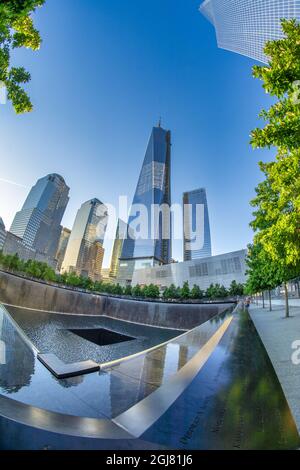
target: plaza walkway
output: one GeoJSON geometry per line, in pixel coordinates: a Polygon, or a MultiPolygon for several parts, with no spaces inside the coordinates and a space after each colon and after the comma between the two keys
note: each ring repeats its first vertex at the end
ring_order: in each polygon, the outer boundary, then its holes
{"type": "Polygon", "coordinates": [[[294,365],[292,361],[292,355],[294,351],[291,346],[293,342],[300,339],[300,308],[291,307],[290,312],[291,318],[287,319],[285,317],[284,307],[276,305],[271,313],[267,308],[263,309],[262,306],[251,306],[249,310],[252,319],[267,351],[278,377],[286,397],[295,420],[299,433],[300,431],[300,365],[294,365]]]}

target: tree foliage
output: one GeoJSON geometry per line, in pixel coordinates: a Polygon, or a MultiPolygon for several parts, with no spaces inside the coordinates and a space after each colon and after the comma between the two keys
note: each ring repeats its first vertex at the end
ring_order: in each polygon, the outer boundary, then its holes
{"type": "Polygon", "coordinates": [[[248,272],[247,270],[248,278],[246,288],[247,294],[254,294],[262,292],[266,290],[271,290],[279,285],[282,281],[282,277],[277,265],[276,262],[273,262],[267,252],[263,248],[261,244],[258,243],[248,246],[248,254],[247,258],[248,272]]]}
{"type": "Polygon", "coordinates": [[[254,148],[277,147],[277,155],[275,161],[267,163],[260,162],[260,168],[266,179],[256,187],[256,196],[250,204],[255,208],[253,213],[254,219],[251,224],[255,233],[253,245],[249,250],[248,262],[249,268],[249,278],[247,290],[254,292],[259,290],[270,289],[284,283],[286,292],[286,282],[299,274],[300,270],[300,86],[300,24],[295,20],[282,20],[282,27],[286,37],[282,39],[268,42],[264,51],[270,59],[268,66],[255,66],[253,71],[254,77],[261,79],[266,92],[278,99],[269,110],[263,110],[260,115],[266,122],[266,126],[261,129],[256,129],[252,132],[251,141],[254,148]]]}
{"type": "Polygon", "coordinates": [[[254,66],[253,71],[254,77],[263,81],[263,86],[266,92],[279,100],[268,110],[263,110],[260,115],[267,123],[263,129],[256,128],[252,133],[252,143],[254,147],[269,147],[274,146],[279,148],[285,153],[294,149],[299,149],[300,145],[300,89],[298,85],[300,78],[300,24],[295,20],[282,20],[282,28],[285,35],[283,39],[268,42],[265,47],[265,53],[269,58],[269,64],[265,66],[254,66]]]}
{"type": "Polygon", "coordinates": [[[12,50],[24,47],[35,51],[39,49],[41,44],[41,37],[34,25],[31,15],[36,9],[44,4],[45,0],[7,0],[0,3],[0,84],[6,87],[8,99],[12,102],[14,108],[17,114],[31,111],[33,107],[30,98],[22,86],[29,82],[31,78],[30,73],[26,71],[23,67],[11,67],[11,56],[12,50]]]}
{"type": "Polygon", "coordinates": [[[233,297],[239,296],[243,296],[244,294],[244,285],[239,283],[238,284],[235,280],[231,283],[228,294],[233,297]]]}
{"type": "Polygon", "coordinates": [[[206,293],[206,297],[213,300],[219,299],[223,299],[227,297],[228,296],[228,292],[226,288],[224,286],[217,283],[218,284],[211,284],[207,290],[206,293]]]}
{"type": "MultiPolygon", "coordinates": [[[[18,255],[4,255],[0,250],[0,265],[3,269],[48,282],[52,282],[77,289],[81,289],[102,294],[122,295],[135,297],[138,298],[159,299],[161,295],[159,287],[153,284],[143,286],[139,285],[122,287],[120,284],[116,284],[100,281],[94,281],[87,277],[79,276],[74,272],[58,274],[47,264],[33,260],[24,261],[20,259],[18,255]]],[[[224,299],[229,293],[225,287],[218,284],[210,286],[206,293],[195,284],[191,290],[187,281],[182,288],[177,287],[173,284],[164,290],[162,297],[166,300],[200,300],[204,298],[215,299],[224,299]]],[[[244,287],[234,281],[232,284],[236,291],[242,292],[244,287]]]]}
{"type": "Polygon", "coordinates": [[[190,296],[192,299],[199,300],[203,298],[204,296],[204,292],[201,290],[199,286],[195,284],[191,290],[190,296]]]}
{"type": "Polygon", "coordinates": [[[189,299],[191,294],[189,286],[189,283],[187,282],[185,282],[182,287],[180,293],[180,297],[183,299],[189,299]]]}

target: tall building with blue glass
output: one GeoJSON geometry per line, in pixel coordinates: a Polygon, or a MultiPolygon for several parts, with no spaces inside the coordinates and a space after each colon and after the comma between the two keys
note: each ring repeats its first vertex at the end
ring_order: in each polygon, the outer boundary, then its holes
{"type": "Polygon", "coordinates": [[[162,128],[159,123],[158,127],[153,127],[136,189],[130,214],[128,221],[128,232],[123,244],[118,273],[118,281],[122,283],[130,283],[135,270],[158,265],[171,263],[171,217],[170,213],[171,199],[170,179],[171,161],[171,132],[162,128]],[[141,211],[137,210],[140,204],[146,209],[148,217],[147,222],[146,236],[140,237],[133,233],[132,228],[135,223],[137,218],[141,217],[141,211]]]}
{"type": "Polygon", "coordinates": [[[203,188],[183,193],[184,235],[184,261],[191,261],[212,256],[211,237],[209,215],[206,190],[203,188]],[[198,212],[197,206],[201,209],[198,212]]]}
{"type": "Polygon", "coordinates": [[[31,190],[21,210],[16,214],[11,227],[10,232],[21,240],[26,246],[35,250],[45,255],[50,259],[54,259],[56,254],[62,228],[61,221],[69,200],[69,188],[62,177],[57,174],[50,174],[38,180],[31,190]]]}

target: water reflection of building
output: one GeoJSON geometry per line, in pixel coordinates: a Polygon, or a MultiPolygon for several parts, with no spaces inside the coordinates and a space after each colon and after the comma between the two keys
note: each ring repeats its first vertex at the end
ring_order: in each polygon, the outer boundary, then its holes
{"type": "Polygon", "coordinates": [[[9,319],[7,315],[0,310],[0,338],[5,346],[5,363],[0,365],[0,386],[6,393],[16,393],[24,387],[29,385],[31,381],[31,377],[34,372],[34,355],[30,348],[26,345],[9,319]]]}
{"type": "Polygon", "coordinates": [[[51,373],[51,377],[61,386],[65,388],[70,388],[75,387],[83,383],[85,377],[83,375],[72,377],[65,379],[58,379],[53,375],[51,373]]]}
{"type": "Polygon", "coordinates": [[[178,370],[180,370],[188,361],[188,353],[189,349],[187,345],[182,344],[180,345],[179,345],[178,364],[178,370]]]}

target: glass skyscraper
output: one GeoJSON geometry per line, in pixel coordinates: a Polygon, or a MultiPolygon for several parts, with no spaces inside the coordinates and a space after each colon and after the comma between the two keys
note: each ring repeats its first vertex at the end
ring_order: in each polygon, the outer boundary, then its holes
{"type": "Polygon", "coordinates": [[[55,257],[57,261],[57,270],[60,271],[62,266],[63,261],[65,256],[67,245],[71,234],[71,230],[68,230],[70,229],[64,227],[61,232],[60,238],[56,255],[55,257]]]}
{"type": "Polygon", "coordinates": [[[128,232],[127,237],[124,241],[120,260],[118,278],[119,282],[131,282],[132,277],[134,270],[161,264],[168,264],[171,260],[171,220],[170,211],[171,199],[170,180],[171,158],[171,132],[163,129],[160,125],[153,128],[148,145],[133,201],[131,211],[128,222],[128,232]],[[140,237],[132,233],[132,228],[137,218],[141,216],[141,211],[136,210],[139,204],[147,210],[148,218],[148,223],[146,229],[146,236],[140,237]],[[155,212],[155,208],[164,208],[160,212],[153,216],[155,212]]]}
{"type": "Polygon", "coordinates": [[[109,273],[109,277],[113,279],[116,279],[118,274],[119,265],[119,261],[122,251],[124,240],[127,236],[127,233],[128,227],[126,223],[120,219],[118,221],[114,243],[113,248],[111,261],[109,273]]]}
{"type": "Polygon", "coordinates": [[[183,193],[183,209],[184,221],[183,225],[185,229],[184,238],[184,261],[191,261],[212,256],[210,227],[208,206],[207,201],[206,191],[203,187],[196,190],[183,193]],[[193,242],[195,237],[201,241],[201,243],[199,247],[195,245],[195,249],[193,249],[193,242]],[[200,214],[197,213],[197,205],[202,206],[202,210],[200,214]],[[202,220],[197,220],[200,216],[202,220]],[[199,233],[200,230],[203,233],[199,233]]]}
{"type": "Polygon", "coordinates": [[[10,229],[11,233],[21,239],[24,244],[51,259],[55,258],[56,253],[62,228],[60,224],[69,200],[69,188],[62,177],[57,174],[50,174],[38,180],[31,190],[21,210],[16,214],[10,229]]]}
{"type": "Polygon", "coordinates": [[[3,248],[6,236],[6,232],[4,223],[2,218],[0,216],[0,251],[3,248]]]}
{"type": "Polygon", "coordinates": [[[61,271],[69,273],[72,272],[85,277],[89,277],[94,280],[100,279],[101,275],[101,271],[104,253],[103,245],[108,219],[107,207],[97,199],[93,199],[83,203],[78,211],[75,220],[68,243],[61,271]]]}
{"type": "Polygon", "coordinates": [[[267,41],[279,39],[283,37],[280,20],[284,18],[289,19],[295,18],[300,20],[300,0],[205,0],[200,7],[200,10],[215,27],[217,36],[218,47],[235,52],[236,52],[267,64],[268,60],[264,53],[264,47],[267,41]]]}

